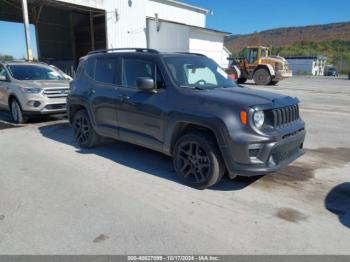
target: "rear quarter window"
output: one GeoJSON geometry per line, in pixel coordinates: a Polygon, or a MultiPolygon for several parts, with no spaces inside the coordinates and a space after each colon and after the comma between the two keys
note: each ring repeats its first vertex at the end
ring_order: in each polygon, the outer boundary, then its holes
{"type": "Polygon", "coordinates": [[[92,59],[88,59],[84,64],[85,64],[84,69],[85,67],[85,72],[89,77],[94,78],[94,72],[95,64],[95,60],[93,57],[92,59]]]}

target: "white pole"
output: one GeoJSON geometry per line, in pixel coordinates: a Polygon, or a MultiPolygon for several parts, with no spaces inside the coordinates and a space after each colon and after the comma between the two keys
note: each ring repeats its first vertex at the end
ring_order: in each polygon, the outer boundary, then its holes
{"type": "Polygon", "coordinates": [[[34,60],[33,59],[32,50],[30,46],[30,37],[29,24],[28,11],[28,7],[27,0],[22,0],[22,8],[23,14],[24,26],[26,42],[27,59],[30,61],[34,60]]]}

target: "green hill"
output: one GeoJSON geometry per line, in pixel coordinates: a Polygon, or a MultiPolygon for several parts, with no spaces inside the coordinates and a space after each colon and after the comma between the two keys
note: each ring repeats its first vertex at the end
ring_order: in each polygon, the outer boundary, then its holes
{"type": "Polygon", "coordinates": [[[310,26],[273,29],[246,35],[234,35],[226,38],[225,45],[236,57],[241,49],[249,45],[260,45],[271,46],[273,55],[290,56],[309,56],[324,55],[328,57],[328,63],[333,64],[343,73],[350,71],[350,22],[342,23],[310,26]]]}

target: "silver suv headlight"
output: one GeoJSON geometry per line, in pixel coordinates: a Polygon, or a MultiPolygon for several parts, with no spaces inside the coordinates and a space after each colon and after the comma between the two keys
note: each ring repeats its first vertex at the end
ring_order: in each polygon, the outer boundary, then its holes
{"type": "Polygon", "coordinates": [[[254,124],[257,128],[261,128],[263,126],[265,119],[265,115],[263,111],[255,111],[253,115],[253,118],[254,124]]]}
{"type": "Polygon", "coordinates": [[[34,88],[30,87],[21,87],[21,91],[25,93],[29,93],[36,94],[41,92],[42,90],[41,88],[37,88],[33,87],[34,88]]]}

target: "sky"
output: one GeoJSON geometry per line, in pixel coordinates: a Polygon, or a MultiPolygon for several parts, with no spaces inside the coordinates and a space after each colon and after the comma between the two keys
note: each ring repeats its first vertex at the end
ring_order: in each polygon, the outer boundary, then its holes
{"type": "MultiPolygon", "coordinates": [[[[21,23],[17,23],[0,21],[0,34],[1,38],[0,47],[0,54],[4,54],[11,55],[18,59],[26,57],[26,50],[24,30],[24,25],[21,23]]],[[[36,38],[34,25],[30,25],[31,48],[32,48],[34,58],[37,57],[36,38]]]]}
{"type": "MultiPolygon", "coordinates": [[[[208,15],[207,20],[207,27],[232,33],[233,34],[245,34],[263,30],[281,27],[299,26],[350,21],[350,0],[248,0],[182,0],[183,2],[195,5],[212,10],[214,15],[208,15]]],[[[12,23],[0,21],[0,34],[2,40],[0,46],[0,53],[12,55],[17,58],[22,58],[26,56],[23,24],[19,23],[12,23]]],[[[35,41],[35,29],[32,24],[30,27],[33,55],[37,58],[37,53],[35,41]]]]}
{"type": "Polygon", "coordinates": [[[260,0],[180,0],[183,2],[195,5],[209,9],[213,11],[213,15],[207,16],[207,27],[229,32],[233,34],[245,34],[268,29],[283,27],[311,25],[338,22],[343,22],[350,21],[350,0],[260,0]]]}

